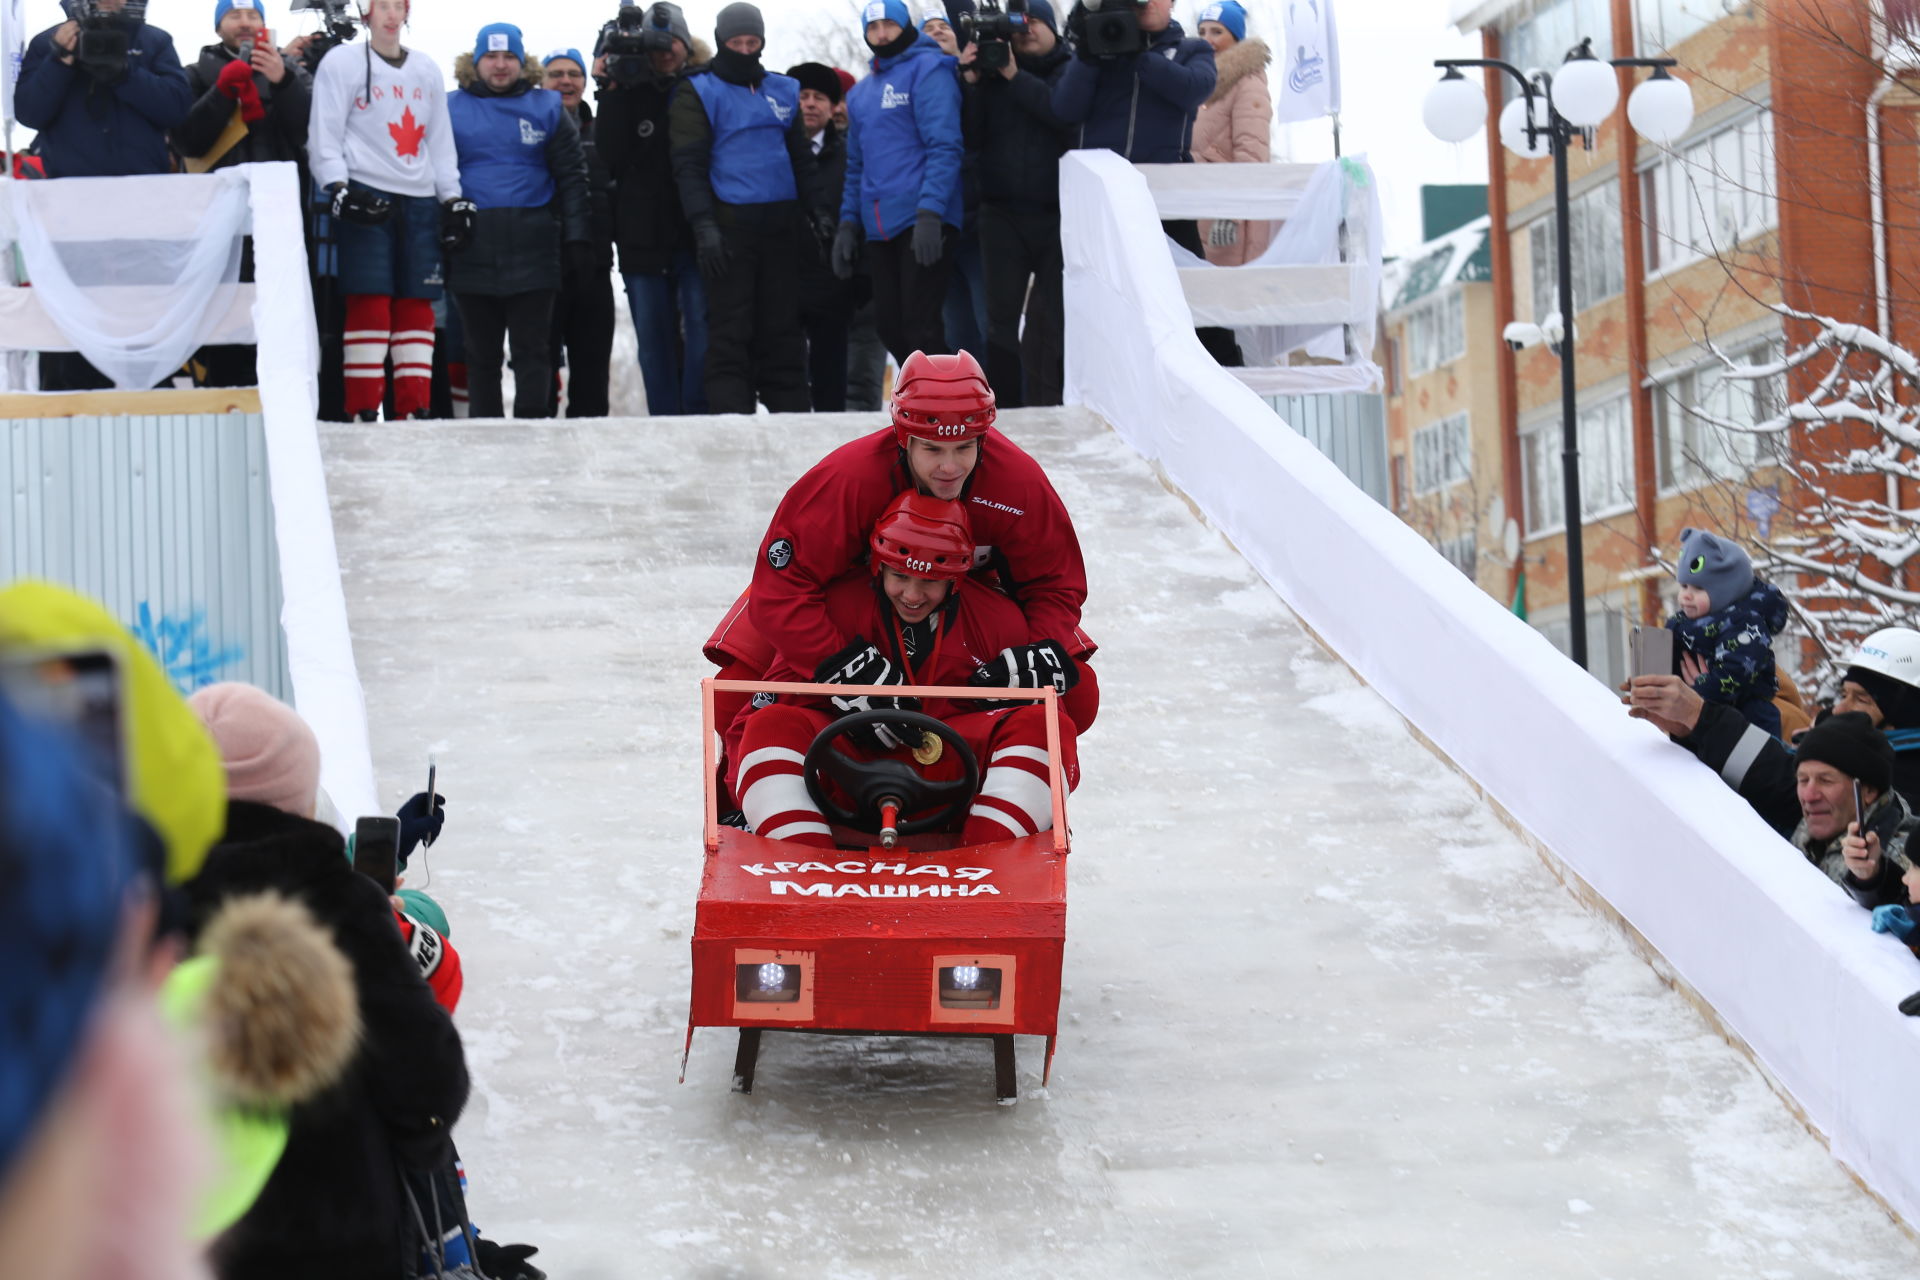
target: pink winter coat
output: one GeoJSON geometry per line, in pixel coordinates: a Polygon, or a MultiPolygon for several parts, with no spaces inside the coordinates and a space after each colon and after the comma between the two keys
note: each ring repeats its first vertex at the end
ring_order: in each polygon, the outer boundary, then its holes
{"type": "MultiPolygon", "coordinates": [[[[1199,110],[1191,144],[1196,163],[1270,163],[1270,134],[1273,111],[1265,69],[1272,59],[1268,45],[1259,38],[1249,38],[1216,55],[1216,87],[1199,110]]],[[[1269,245],[1273,227],[1267,221],[1219,224],[1203,219],[1199,226],[1208,261],[1222,266],[1241,265],[1259,257],[1269,245]]]]}

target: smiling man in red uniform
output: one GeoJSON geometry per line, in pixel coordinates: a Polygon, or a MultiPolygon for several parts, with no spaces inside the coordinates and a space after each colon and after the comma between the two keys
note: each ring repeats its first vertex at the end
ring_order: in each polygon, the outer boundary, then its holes
{"type": "MultiPolygon", "coordinates": [[[[1065,696],[1087,671],[1053,643],[1024,644],[1030,621],[1010,599],[985,584],[967,579],[977,551],[968,523],[971,512],[958,503],[910,491],[893,498],[871,530],[871,568],[842,575],[823,592],[829,621],[875,658],[867,667],[877,678],[842,683],[940,685],[980,684],[975,674],[1017,661],[1009,655],[1035,654],[1029,688],[1049,686],[1065,696]]],[[[910,704],[912,700],[861,695],[792,703],[783,700],[741,710],[727,735],[732,787],[750,829],[769,838],[833,847],[831,829],[806,790],[800,765],[817,733],[843,714],[910,704]]],[[[1002,841],[1047,831],[1052,823],[1044,709],[1037,702],[1003,706],[960,700],[937,700],[920,709],[944,721],[965,739],[983,768],[980,785],[961,833],[963,843],[1002,841]]],[[[1063,705],[1060,718],[1063,767],[1069,788],[1078,782],[1074,724],[1063,705]]],[[[900,735],[884,732],[859,744],[865,755],[909,755],[900,735]]],[[[766,674],[770,680],[805,681],[806,674],[779,657],[766,674]]],[[[959,776],[952,758],[943,768],[915,756],[931,778],[959,776]]]]}
{"type": "MultiPolygon", "coordinates": [[[[875,520],[897,494],[914,491],[964,505],[976,547],[973,571],[1005,592],[1024,614],[1027,630],[1016,645],[977,674],[975,683],[1034,688],[1049,654],[1084,660],[1096,647],[1079,629],[1087,582],[1080,547],[1065,507],[1036,461],[993,427],[996,398],[971,355],[931,356],[915,352],[899,373],[892,408],[892,425],[837,448],[800,478],[785,495],[762,540],[750,591],[721,624],[706,649],[726,677],[755,677],[775,661],[799,676],[825,682],[864,684],[891,682],[875,678],[883,669],[880,651],[837,624],[827,604],[827,585],[860,561],[875,520]]],[[[1092,723],[1099,703],[1096,683],[1081,680],[1066,708],[1082,729],[1092,723]]]]}

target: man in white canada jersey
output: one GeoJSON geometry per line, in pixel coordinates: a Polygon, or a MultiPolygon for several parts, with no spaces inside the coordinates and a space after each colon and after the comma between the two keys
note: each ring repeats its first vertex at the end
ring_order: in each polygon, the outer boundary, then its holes
{"type": "Polygon", "coordinates": [[[442,249],[459,250],[471,236],[475,208],[462,194],[441,69],[425,56],[401,47],[400,36],[409,14],[409,0],[362,0],[367,41],[333,48],[315,73],[309,143],[310,167],[316,189],[329,193],[338,246],[339,286],[346,300],[344,335],[345,410],[350,417],[373,421],[385,397],[385,366],[391,348],[395,418],[425,415],[429,401],[434,337],[432,304],[443,291],[442,249]]]}

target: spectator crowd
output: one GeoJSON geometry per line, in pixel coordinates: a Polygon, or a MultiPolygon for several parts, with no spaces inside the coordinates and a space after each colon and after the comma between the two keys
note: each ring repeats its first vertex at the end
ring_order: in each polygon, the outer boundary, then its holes
{"type": "MultiPolygon", "coordinates": [[[[30,170],[51,179],[206,171],[259,160],[297,163],[309,198],[308,241],[322,349],[322,417],[339,420],[503,415],[510,368],[513,416],[605,416],[609,410],[616,270],[625,289],[650,414],[879,410],[887,360],[966,351],[987,369],[1002,407],[1059,403],[1063,331],[1058,160],[1071,147],[1107,147],[1141,163],[1267,160],[1266,52],[1236,0],[1204,4],[1192,37],[1173,19],[1174,0],[1139,0],[1090,29],[1084,4],[1030,0],[1023,15],[966,0],[872,0],[860,10],[868,65],[848,70],[809,60],[772,70],[762,10],[740,2],[719,10],[711,45],[693,34],[678,4],[621,5],[590,45],[533,56],[514,23],[486,22],[450,68],[405,45],[410,0],[355,0],[364,38],[342,8],[322,30],[279,42],[257,0],[214,0],[212,39],[185,68],[169,35],[144,20],[145,0],[68,0],[69,20],[31,40],[18,76],[17,116],[36,131],[30,170]]],[[[1251,260],[1265,244],[1265,229],[1227,221],[1167,223],[1171,238],[1224,264],[1251,260]]],[[[253,383],[251,348],[205,347],[190,372],[209,386],[253,383]]],[[[40,370],[44,390],[108,386],[79,355],[45,353],[40,370]]],[[[1222,361],[1238,361],[1230,333],[1204,329],[1201,337],[1222,361]]]]}

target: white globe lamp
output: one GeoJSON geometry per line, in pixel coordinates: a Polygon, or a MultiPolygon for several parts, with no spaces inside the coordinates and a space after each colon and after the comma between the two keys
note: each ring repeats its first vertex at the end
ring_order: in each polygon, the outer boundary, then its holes
{"type": "Polygon", "coordinates": [[[1454,143],[1464,142],[1478,132],[1485,120],[1485,101],[1481,87],[1465,79],[1456,68],[1448,68],[1444,78],[1430,88],[1423,103],[1423,119],[1430,132],[1441,140],[1454,143]]]}
{"type": "Polygon", "coordinates": [[[1686,133],[1693,119],[1694,107],[1690,86],[1670,76],[1665,67],[1655,67],[1653,76],[1639,85],[1629,97],[1627,112],[1629,121],[1641,135],[1657,145],[1670,145],[1686,133]]]}
{"type": "Polygon", "coordinates": [[[1507,149],[1525,158],[1541,158],[1550,154],[1551,144],[1544,127],[1536,131],[1530,142],[1528,131],[1528,98],[1521,96],[1511,100],[1501,112],[1498,126],[1500,139],[1507,149]]]}
{"type": "Polygon", "coordinates": [[[1618,83],[1614,68],[1608,63],[1592,57],[1590,53],[1576,53],[1561,67],[1552,84],[1553,106],[1568,123],[1580,129],[1598,126],[1613,112],[1618,103],[1618,83]]]}

